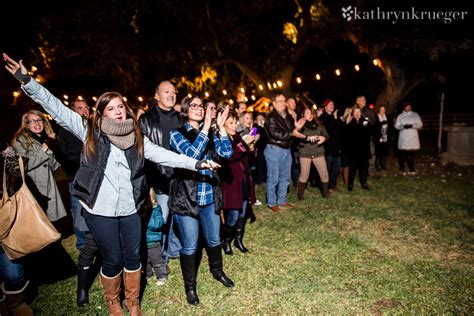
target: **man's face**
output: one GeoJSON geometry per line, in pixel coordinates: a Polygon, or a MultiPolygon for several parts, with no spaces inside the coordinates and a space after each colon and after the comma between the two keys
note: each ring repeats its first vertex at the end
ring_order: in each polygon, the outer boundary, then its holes
{"type": "Polygon", "coordinates": [[[216,104],[212,102],[207,102],[206,107],[206,111],[210,111],[211,113],[211,118],[214,119],[217,117],[217,113],[216,104]]]}
{"type": "Polygon", "coordinates": [[[296,102],[293,98],[289,98],[287,101],[287,106],[289,110],[295,111],[296,109],[296,102]]]}
{"type": "Polygon", "coordinates": [[[160,107],[166,110],[171,110],[174,106],[176,102],[176,92],[175,88],[172,83],[166,82],[162,82],[159,86],[157,93],[155,93],[155,97],[157,100],[160,107]]]}
{"type": "Polygon", "coordinates": [[[330,102],[326,105],[325,110],[325,111],[329,113],[333,113],[334,111],[334,103],[332,102],[330,102]]]}
{"type": "Polygon", "coordinates": [[[286,98],[284,95],[278,95],[274,101],[272,102],[275,109],[279,112],[281,112],[285,110],[287,105],[286,98]]]}
{"type": "Polygon", "coordinates": [[[237,114],[239,114],[247,110],[247,105],[244,103],[239,103],[238,105],[237,112],[236,110],[237,114]]]}
{"type": "Polygon", "coordinates": [[[366,105],[366,98],[363,96],[361,96],[356,99],[356,102],[359,108],[364,108],[366,105]]]}
{"type": "Polygon", "coordinates": [[[72,105],[72,110],[82,116],[83,118],[88,119],[90,114],[90,109],[86,102],[84,101],[75,101],[73,107],[72,105]]]}

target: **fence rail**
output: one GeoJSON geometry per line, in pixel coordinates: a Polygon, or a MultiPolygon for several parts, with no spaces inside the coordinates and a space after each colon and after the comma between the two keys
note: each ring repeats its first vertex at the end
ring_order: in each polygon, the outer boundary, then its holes
{"type": "MultiPolygon", "coordinates": [[[[464,123],[470,126],[474,126],[474,113],[467,113],[465,114],[449,114],[443,116],[443,127],[457,123],[464,123]]],[[[422,115],[421,117],[423,124],[423,130],[433,130],[439,128],[439,115],[422,115]]]]}

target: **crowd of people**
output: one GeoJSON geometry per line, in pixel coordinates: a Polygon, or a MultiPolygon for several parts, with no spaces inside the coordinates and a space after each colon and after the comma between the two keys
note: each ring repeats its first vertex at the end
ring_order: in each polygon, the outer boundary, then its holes
{"type": "MultiPolygon", "coordinates": [[[[187,303],[194,305],[199,304],[196,283],[201,248],[206,250],[211,275],[228,289],[236,284],[224,273],[222,255],[234,255],[232,245],[242,253],[250,252],[243,240],[247,221],[255,221],[253,207],[262,204],[255,195],[258,186],[265,185],[266,206],[276,213],[295,207],[287,200],[291,182],[296,186],[297,199],[303,201],[309,182],[319,187],[323,198],[328,198],[345,187],[353,192],[356,173],[362,189],[368,190],[369,162],[375,152],[374,168],[379,171],[388,169],[387,161],[395,134],[398,129],[399,167],[403,173],[407,162],[410,175],[415,173],[415,152],[420,149],[418,130],[423,126],[420,117],[413,111],[410,103],[403,103],[403,111],[394,121],[381,105],[376,114],[368,107],[364,96],[357,96],[354,104],[340,114],[332,100],[326,98],[319,109],[299,104],[295,98],[288,98],[282,93],[275,93],[267,114],[249,111],[246,103],[241,102],[233,106],[225,101],[216,102],[193,95],[186,96],[177,107],[176,90],[171,81],[162,81],[156,88],[154,97],[145,109],[133,110],[118,92],[106,92],[98,98],[92,112],[85,100],[74,100],[67,108],[43,86],[30,78],[24,65],[3,54],[7,70],[20,82],[23,92],[43,108],[47,114],[32,109],[23,115],[20,127],[10,145],[1,143],[4,160],[14,159],[15,153],[25,158],[30,186],[38,192],[37,198],[52,223],[66,216],[66,210],[53,175],[60,165],[68,178],[71,210],[77,248],[80,253],[77,265],[77,304],[80,308],[89,304],[89,289],[95,277],[91,267],[95,260],[101,264],[100,279],[110,315],[124,315],[120,298],[123,283],[125,304],[131,315],[141,315],[139,292],[155,276],[159,287],[168,281],[168,260],[179,258],[187,303]],[[55,131],[46,115],[60,127],[55,131]]],[[[10,260],[0,251],[2,289],[9,309],[31,316],[32,311],[18,294],[23,293],[29,282],[20,261],[10,260]]]]}

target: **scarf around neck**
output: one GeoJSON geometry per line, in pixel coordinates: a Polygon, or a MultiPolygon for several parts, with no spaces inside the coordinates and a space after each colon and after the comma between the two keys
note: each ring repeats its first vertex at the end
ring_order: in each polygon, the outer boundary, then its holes
{"type": "Polygon", "coordinates": [[[108,138],[112,144],[121,149],[125,150],[133,146],[135,142],[136,137],[135,137],[133,120],[130,118],[122,122],[108,117],[103,117],[101,124],[101,130],[108,138]]]}

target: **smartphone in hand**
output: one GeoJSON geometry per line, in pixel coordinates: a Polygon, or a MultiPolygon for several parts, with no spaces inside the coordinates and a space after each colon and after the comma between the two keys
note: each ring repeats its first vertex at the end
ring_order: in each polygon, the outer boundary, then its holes
{"type": "Polygon", "coordinates": [[[252,129],[250,133],[250,136],[256,136],[257,134],[257,128],[255,127],[253,128],[252,129]]]}

